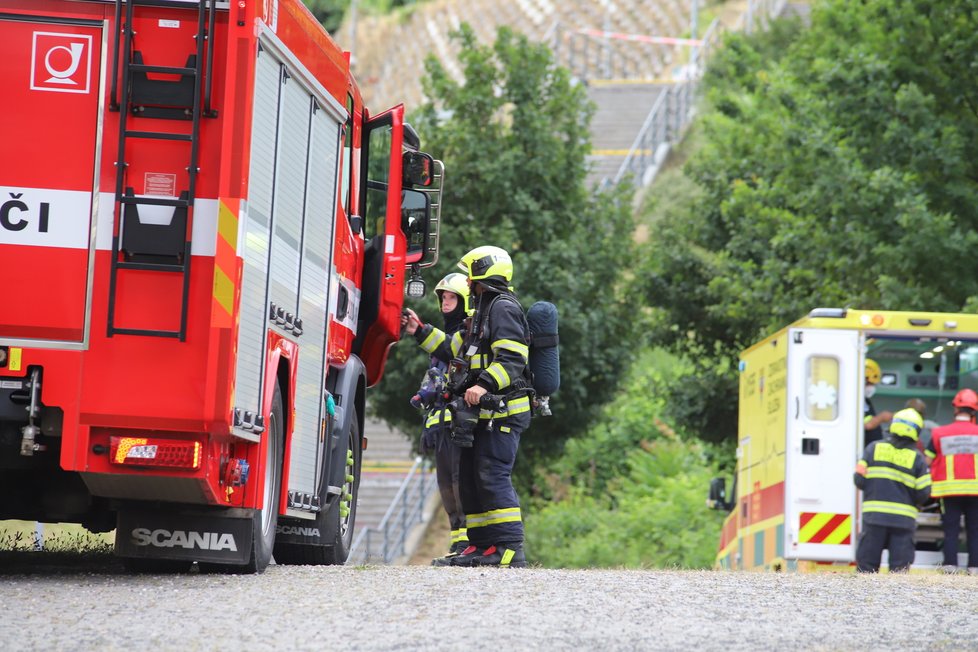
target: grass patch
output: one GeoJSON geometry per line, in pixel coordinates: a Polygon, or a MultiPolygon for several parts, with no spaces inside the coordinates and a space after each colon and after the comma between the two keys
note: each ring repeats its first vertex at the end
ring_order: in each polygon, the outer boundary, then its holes
{"type": "Polygon", "coordinates": [[[43,524],[40,538],[34,521],[2,521],[0,525],[0,551],[4,552],[43,551],[70,553],[68,552],[103,554],[112,552],[114,545],[114,531],[102,534],[94,534],[79,525],[62,523],[50,524],[43,524]]]}

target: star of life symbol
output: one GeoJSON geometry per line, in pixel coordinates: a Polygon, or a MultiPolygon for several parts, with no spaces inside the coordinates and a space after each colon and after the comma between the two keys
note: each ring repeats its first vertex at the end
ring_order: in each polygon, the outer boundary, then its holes
{"type": "Polygon", "coordinates": [[[33,34],[31,90],[88,94],[89,90],[92,47],[92,35],[38,31],[33,34]]]}
{"type": "Polygon", "coordinates": [[[837,390],[835,386],[828,384],[825,380],[820,380],[819,382],[809,387],[808,394],[808,401],[818,409],[825,409],[836,404],[837,400],[837,390]]]}

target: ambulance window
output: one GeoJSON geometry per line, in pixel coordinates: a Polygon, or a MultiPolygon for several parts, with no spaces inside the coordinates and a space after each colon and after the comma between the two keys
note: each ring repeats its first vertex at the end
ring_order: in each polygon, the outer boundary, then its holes
{"type": "Polygon", "coordinates": [[[806,415],[809,420],[816,421],[834,421],[838,416],[839,362],[837,358],[822,356],[810,356],[806,364],[806,385],[805,389],[806,403],[806,415]]]}

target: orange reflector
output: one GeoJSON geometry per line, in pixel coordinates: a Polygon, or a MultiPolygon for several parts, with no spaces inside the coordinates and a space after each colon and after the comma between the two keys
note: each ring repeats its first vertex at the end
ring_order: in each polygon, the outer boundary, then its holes
{"type": "Polygon", "coordinates": [[[883,325],[884,321],[884,317],[883,316],[879,314],[875,314],[872,319],[872,324],[875,326],[879,326],[883,325]]]}
{"type": "Polygon", "coordinates": [[[126,465],[195,469],[199,468],[202,445],[198,441],[191,441],[138,437],[122,437],[112,436],[110,440],[110,461],[115,464],[126,465]]]}

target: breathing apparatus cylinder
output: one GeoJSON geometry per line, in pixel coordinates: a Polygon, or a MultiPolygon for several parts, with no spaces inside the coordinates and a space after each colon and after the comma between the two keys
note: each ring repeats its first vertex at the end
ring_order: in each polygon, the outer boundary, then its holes
{"type": "Polygon", "coordinates": [[[555,305],[544,301],[540,301],[533,304],[528,311],[526,316],[531,338],[531,344],[529,348],[529,366],[532,373],[533,387],[536,394],[536,413],[542,416],[550,416],[549,397],[559,389],[560,381],[558,322],[558,313],[555,305]]]}

